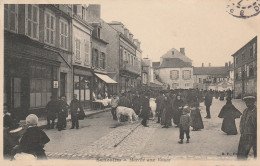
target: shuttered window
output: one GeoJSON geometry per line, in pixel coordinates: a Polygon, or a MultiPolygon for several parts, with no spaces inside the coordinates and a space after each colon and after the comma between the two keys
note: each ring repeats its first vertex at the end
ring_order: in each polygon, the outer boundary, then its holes
{"type": "Polygon", "coordinates": [[[28,4],[27,6],[26,4],[25,11],[26,15],[25,19],[25,23],[26,35],[34,39],[39,39],[39,9],[37,5],[32,5],[28,4]]]}
{"type": "Polygon", "coordinates": [[[60,47],[66,50],[68,49],[68,24],[65,20],[61,19],[60,22],[60,47]]]}
{"type": "Polygon", "coordinates": [[[10,4],[5,4],[4,7],[4,28],[7,30],[9,30],[16,33],[18,32],[18,5],[10,4]]]}
{"type": "Polygon", "coordinates": [[[45,43],[47,43],[53,45],[55,44],[55,28],[56,30],[55,23],[56,22],[55,19],[56,21],[54,14],[50,13],[52,12],[46,11],[45,12],[45,35],[44,33],[45,39],[45,43]]]}

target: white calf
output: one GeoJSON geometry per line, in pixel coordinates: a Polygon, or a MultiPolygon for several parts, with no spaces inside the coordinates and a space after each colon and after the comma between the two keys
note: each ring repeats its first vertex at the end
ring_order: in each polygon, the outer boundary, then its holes
{"type": "Polygon", "coordinates": [[[131,123],[133,123],[133,120],[138,120],[138,117],[132,108],[125,107],[121,106],[118,106],[116,110],[116,114],[118,121],[119,124],[120,122],[120,117],[121,115],[128,116],[131,123]]]}

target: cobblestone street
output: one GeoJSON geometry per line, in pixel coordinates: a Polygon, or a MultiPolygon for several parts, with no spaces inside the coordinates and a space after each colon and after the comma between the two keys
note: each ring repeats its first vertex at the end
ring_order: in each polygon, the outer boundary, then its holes
{"type": "MultiPolygon", "coordinates": [[[[117,122],[112,120],[110,112],[102,113],[89,118],[81,122],[82,126],[79,130],[67,130],[60,132],[52,130],[45,130],[52,140],[46,147],[46,151],[49,158],[62,159],[79,159],[106,160],[110,159],[121,160],[133,160],[131,161],[146,159],[150,158],[153,159],[167,160],[174,159],[186,159],[231,160],[235,160],[240,135],[228,136],[221,131],[221,127],[222,119],[217,117],[220,110],[225,103],[225,101],[221,101],[214,99],[212,107],[211,106],[212,119],[205,119],[205,106],[201,103],[201,113],[205,129],[198,131],[191,131],[191,142],[188,144],[184,143],[183,145],[178,144],[177,142],[179,138],[179,129],[174,127],[163,129],[160,124],[150,120],[148,128],[142,126],[139,121],[132,124],[127,122],[117,125],[117,122]],[[84,137],[84,139],[79,139],[79,137],[84,137]],[[55,144],[55,150],[53,148],[55,144]]],[[[234,100],[233,103],[242,113],[246,105],[240,100],[234,100]]],[[[239,130],[239,123],[240,119],[236,120],[237,129],[239,130]]]]}

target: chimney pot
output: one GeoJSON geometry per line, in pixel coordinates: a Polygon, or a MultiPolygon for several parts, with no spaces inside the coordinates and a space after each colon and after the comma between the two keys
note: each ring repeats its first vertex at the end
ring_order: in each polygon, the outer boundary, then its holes
{"type": "Polygon", "coordinates": [[[202,67],[204,67],[204,63],[202,63],[202,67]]]}
{"type": "Polygon", "coordinates": [[[209,67],[211,67],[211,63],[209,63],[209,67]]]}

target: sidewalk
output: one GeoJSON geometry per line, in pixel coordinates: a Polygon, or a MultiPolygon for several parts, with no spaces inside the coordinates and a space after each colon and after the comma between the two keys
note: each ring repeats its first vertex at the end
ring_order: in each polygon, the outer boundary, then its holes
{"type": "MultiPolygon", "coordinates": [[[[107,107],[109,108],[105,108],[100,110],[94,110],[86,109],[84,110],[86,117],[88,117],[99,113],[106,112],[111,110],[111,107],[107,107]]],[[[47,122],[45,118],[39,118],[38,125],[38,127],[42,128],[42,129],[46,127],[47,123],[47,122]]],[[[25,123],[25,120],[21,120],[20,123],[21,126],[25,125],[26,121],[25,123]]],[[[71,120],[71,115],[69,114],[67,118],[66,117],[67,122],[71,120]]],[[[57,120],[56,121],[57,123],[57,120]]]]}

